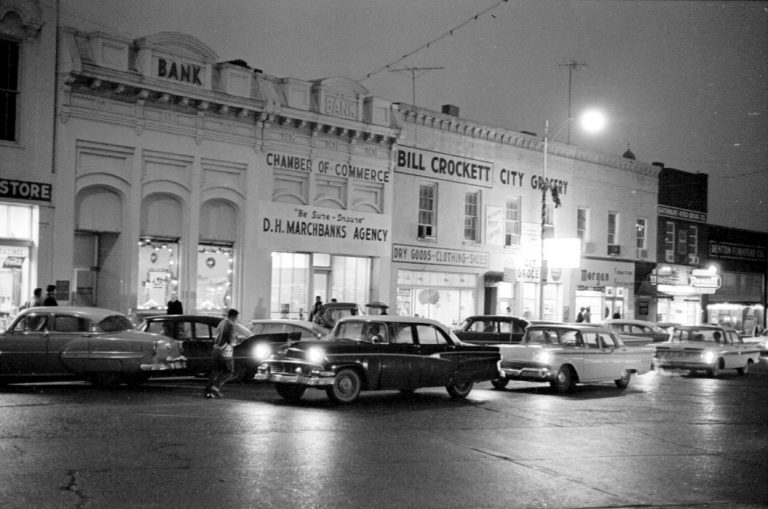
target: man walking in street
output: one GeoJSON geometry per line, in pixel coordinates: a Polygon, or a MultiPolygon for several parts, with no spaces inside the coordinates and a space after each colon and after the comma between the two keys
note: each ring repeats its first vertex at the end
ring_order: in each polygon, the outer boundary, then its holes
{"type": "Polygon", "coordinates": [[[204,392],[205,398],[222,397],[221,387],[234,375],[234,367],[233,350],[237,343],[237,340],[235,336],[234,325],[239,315],[238,311],[234,309],[230,309],[227,314],[227,317],[221,321],[217,327],[212,356],[212,369],[209,380],[204,392]]]}

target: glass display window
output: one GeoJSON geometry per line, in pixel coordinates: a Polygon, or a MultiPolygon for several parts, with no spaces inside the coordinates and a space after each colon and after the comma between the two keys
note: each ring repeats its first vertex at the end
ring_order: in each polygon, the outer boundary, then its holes
{"type": "Polygon", "coordinates": [[[138,283],[137,292],[137,310],[165,310],[171,294],[179,292],[179,281],[178,277],[179,265],[179,240],[150,238],[144,238],[139,241],[138,283]]]}
{"type": "Polygon", "coordinates": [[[197,309],[204,311],[224,311],[232,306],[232,290],[234,251],[232,245],[221,245],[200,243],[198,247],[197,294],[197,309]]]}

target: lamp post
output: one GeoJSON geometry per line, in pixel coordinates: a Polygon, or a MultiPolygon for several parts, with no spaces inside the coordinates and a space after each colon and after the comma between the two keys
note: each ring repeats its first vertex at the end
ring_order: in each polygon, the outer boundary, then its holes
{"type": "MultiPolygon", "coordinates": [[[[547,192],[551,190],[548,179],[548,149],[550,136],[549,131],[549,120],[545,120],[543,152],[543,181],[541,186],[542,194],[541,225],[540,254],[541,258],[540,271],[539,306],[539,319],[544,320],[544,300],[545,293],[544,289],[547,281],[547,268],[544,245],[546,227],[547,209],[547,192]]],[[[606,122],[604,115],[600,112],[595,110],[588,110],[579,116],[566,119],[556,126],[552,134],[553,139],[560,131],[564,127],[574,120],[579,120],[582,128],[587,132],[594,133],[601,131],[604,127],[606,122]]]]}

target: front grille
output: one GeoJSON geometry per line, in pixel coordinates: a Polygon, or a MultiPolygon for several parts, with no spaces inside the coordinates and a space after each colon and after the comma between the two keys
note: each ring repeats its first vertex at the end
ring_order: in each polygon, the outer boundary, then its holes
{"type": "Polygon", "coordinates": [[[697,351],[659,351],[657,355],[659,358],[668,359],[701,359],[701,352],[697,351]]]}
{"type": "Polygon", "coordinates": [[[542,367],[542,364],[537,362],[531,361],[519,361],[521,360],[508,361],[502,360],[500,365],[502,369],[513,369],[518,370],[527,368],[531,368],[538,369],[542,367]]]}
{"type": "Polygon", "coordinates": [[[308,368],[299,365],[294,363],[276,362],[270,362],[269,364],[271,373],[282,374],[288,374],[293,375],[297,374],[295,370],[301,366],[302,372],[308,373],[308,368]]]}

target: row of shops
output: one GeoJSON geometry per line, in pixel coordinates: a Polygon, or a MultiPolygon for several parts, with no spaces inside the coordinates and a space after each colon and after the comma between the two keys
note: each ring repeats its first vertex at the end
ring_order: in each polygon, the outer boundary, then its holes
{"type": "MultiPolygon", "coordinates": [[[[537,319],[573,321],[581,308],[590,308],[593,323],[611,316],[692,323],[727,320],[739,328],[764,323],[766,255],[764,234],[740,233],[699,222],[697,233],[709,255],[679,264],[662,262],[658,195],[660,170],[657,166],[554,142],[549,144],[549,173],[542,175],[543,140],[538,137],[461,120],[455,106],[436,112],[371,96],[362,85],[345,77],[304,81],[270,76],[242,61],[219,62],[213,50],[191,36],[169,32],[136,39],[63,27],[59,29],[56,108],[50,138],[53,168],[38,156],[4,169],[0,185],[0,314],[13,317],[37,286],[56,283],[58,302],[116,309],[138,316],[163,313],[171,294],[177,294],[188,312],[217,313],[236,306],[244,319],[287,317],[306,320],[315,298],[359,303],[385,301],[396,314],[427,316],[452,325],[473,314],[506,313],[537,319]],[[575,262],[542,264],[545,239],[575,239],[575,262]],[[696,287],[696,272],[713,262],[721,284],[716,289],[696,287]],[[558,205],[548,194],[556,187],[558,205]]],[[[49,39],[47,22],[20,41],[21,46],[49,39]]],[[[28,24],[37,19],[32,11],[21,14],[28,24]]]]}

